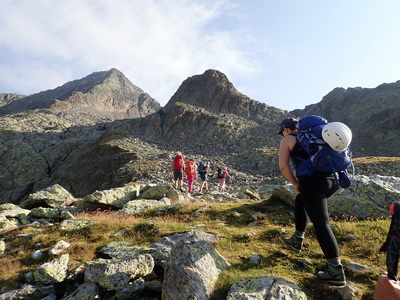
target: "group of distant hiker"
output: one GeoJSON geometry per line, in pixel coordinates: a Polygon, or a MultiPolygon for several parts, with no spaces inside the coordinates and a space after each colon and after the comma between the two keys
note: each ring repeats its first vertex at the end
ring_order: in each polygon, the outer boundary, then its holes
{"type": "MultiPolygon", "coordinates": [[[[300,119],[292,118],[286,118],[281,122],[278,134],[283,137],[280,144],[278,161],[280,170],[283,175],[294,187],[298,193],[295,199],[295,231],[291,237],[284,240],[285,244],[298,253],[302,250],[306,230],[309,220],[313,223],[316,236],[326,260],[325,268],[317,272],[317,276],[324,281],[339,286],[347,284],[343,266],[340,259],[337,241],[331,228],[327,204],[327,199],[341,187],[346,188],[352,185],[347,170],[352,164],[349,148],[352,138],[351,130],[344,124],[339,122],[328,123],[326,119],[311,114],[300,119]],[[295,174],[291,171],[290,162],[292,162],[295,170],[295,174]]],[[[397,275],[400,252],[400,202],[391,205],[392,221],[386,241],[380,250],[387,253],[386,265],[388,272],[380,277],[375,288],[374,300],[385,300],[400,299],[400,286],[397,275]]]]}
{"type": "MultiPolygon", "coordinates": [[[[187,182],[187,192],[194,192],[194,183],[197,178],[197,175],[199,175],[201,180],[201,184],[199,190],[200,194],[204,191],[209,192],[208,177],[211,171],[211,164],[209,160],[200,160],[198,164],[191,158],[185,162],[184,158],[181,152],[178,152],[174,158],[172,163],[172,167],[174,184],[174,188],[184,193],[183,185],[183,181],[186,174],[187,182]]],[[[226,185],[226,178],[231,177],[226,167],[219,166],[217,169],[217,176],[219,183],[219,191],[224,193],[226,185]]]]}

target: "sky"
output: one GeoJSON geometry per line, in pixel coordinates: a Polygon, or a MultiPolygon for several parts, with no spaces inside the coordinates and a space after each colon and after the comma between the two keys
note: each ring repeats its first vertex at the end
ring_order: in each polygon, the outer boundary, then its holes
{"type": "Polygon", "coordinates": [[[324,96],[337,87],[353,87],[374,88],[382,84],[400,81],[400,0],[341,0],[331,1],[309,0],[135,0],[0,0],[0,93],[14,93],[28,95],[55,88],[73,80],[82,78],[94,72],[117,68],[134,84],[150,95],[164,106],[186,78],[203,73],[210,68],[223,72],[239,91],[253,99],[284,110],[300,109],[308,105],[320,102],[324,96]]]}

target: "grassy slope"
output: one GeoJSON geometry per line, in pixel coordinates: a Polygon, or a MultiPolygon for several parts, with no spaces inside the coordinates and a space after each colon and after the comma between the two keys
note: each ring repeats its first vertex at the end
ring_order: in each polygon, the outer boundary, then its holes
{"type": "MultiPolygon", "coordinates": [[[[78,219],[93,220],[97,222],[95,226],[76,233],[62,234],[53,226],[41,228],[21,228],[1,233],[0,238],[5,240],[7,247],[5,255],[0,258],[0,293],[18,286],[17,282],[21,275],[39,266],[48,259],[36,262],[31,259],[31,254],[36,250],[35,245],[40,243],[47,247],[62,239],[73,245],[66,251],[70,254],[70,268],[96,257],[96,250],[110,241],[126,241],[138,246],[145,246],[165,235],[189,230],[193,228],[215,234],[221,238],[216,248],[232,265],[220,275],[213,299],[224,299],[231,285],[236,281],[252,277],[270,275],[282,277],[299,285],[310,299],[340,299],[333,288],[318,281],[314,276],[315,269],[324,263],[323,256],[315,237],[312,225],[310,224],[306,239],[307,248],[299,254],[288,250],[282,242],[283,238],[291,235],[294,227],[292,209],[276,199],[269,199],[261,202],[246,200],[224,203],[188,203],[177,213],[156,218],[150,213],[137,217],[120,217],[111,212],[101,212],[79,215],[78,219]],[[206,204],[211,206],[196,218],[189,217],[191,212],[206,204]],[[253,265],[248,262],[248,257],[254,254],[262,255],[261,265],[253,265]],[[254,220],[252,216],[256,211],[264,214],[258,221],[258,225],[253,227],[247,225],[254,220]],[[32,238],[20,237],[16,235],[30,232],[40,232],[32,238]],[[304,257],[313,264],[304,266],[298,262],[304,257]],[[126,230],[125,236],[110,237],[122,229],[126,230]],[[141,226],[150,220],[155,226],[141,226]]],[[[358,274],[347,270],[348,281],[359,290],[358,299],[372,299],[373,292],[377,277],[385,270],[385,254],[378,251],[386,236],[390,220],[348,220],[332,220],[332,225],[340,246],[342,260],[345,266],[352,261],[372,267],[371,271],[358,274]]]]}

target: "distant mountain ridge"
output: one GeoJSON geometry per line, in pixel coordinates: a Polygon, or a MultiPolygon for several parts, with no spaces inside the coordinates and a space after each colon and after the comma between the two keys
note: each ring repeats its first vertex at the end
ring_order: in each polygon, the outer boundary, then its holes
{"type": "Polygon", "coordinates": [[[3,105],[0,108],[0,116],[37,109],[49,109],[61,111],[71,110],[80,111],[96,115],[100,115],[111,116],[113,119],[118,118],[131,118],[142,117],[154,112],[160,108],[160,104],[137,86],[133,85],[121,72],[116,69],[110,69],[112,70],[93,73],[81,79],[71,81],[59,87],[24,97],[14,97],[13,101],[3,101],[3,105]]]}

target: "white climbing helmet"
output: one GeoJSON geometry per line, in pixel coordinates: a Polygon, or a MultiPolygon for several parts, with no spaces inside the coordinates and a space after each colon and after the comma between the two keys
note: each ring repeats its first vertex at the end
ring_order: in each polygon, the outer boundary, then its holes
{"type": "Polygon", "coordinates": [[[337,151],[343,151],[350,145],[352,138],[352,133],[350,129],[344,124],[340,122],[333,122],[326,124],[323,128],[322,133],[322,137],[325,142],[333,149],[337,151]]]}

